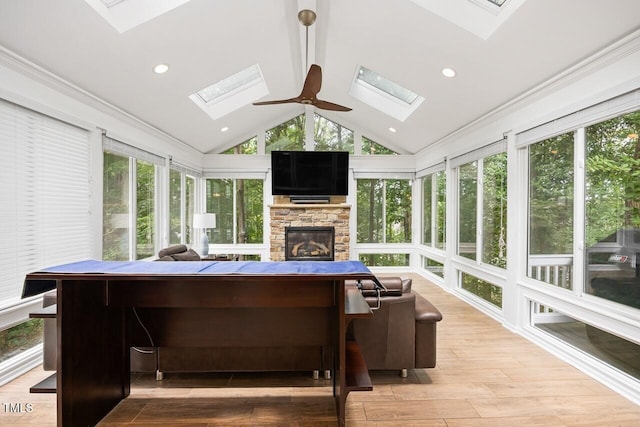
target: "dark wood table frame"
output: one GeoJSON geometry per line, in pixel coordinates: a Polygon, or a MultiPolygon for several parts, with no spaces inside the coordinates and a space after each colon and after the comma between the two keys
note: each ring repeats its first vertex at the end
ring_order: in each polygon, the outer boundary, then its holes
{"type": "MultiPolygon", "coordinates": [[[[371,310],[356,287],[345,286],[346,279],[371,279],[371,274],[322,275],[246,275],[160,274],[34,273],[27,276],[27,281],[55,281],[57,292],[58,363],[57,368],[57,422],[59,426],[76,426],[95,425],[130,393],[129,350],[131,339],[132,307],[144,309],[179,309],[254,308],[262,310],[292,310],[302,316],[308,308],[324,325],[318,326],[331,332],[320,338],[322,344],[334,349],[333,390],[339,426],[345,426],[345,404],[349,391],[373,390],[366,366],[357,344],[347,337],[347,327],[353,318],[373,316],[371,310]]],[[[204,327],[192,332],[205,345],[209,342],[238,344],[239,337],[224,336],[224,329],[204,327]]],[[[176,340],[175,333],[156,331],[156,341],[176,340]]],[[[241,337],[246,346],[261,345],[264,337],[241,337]]]]}

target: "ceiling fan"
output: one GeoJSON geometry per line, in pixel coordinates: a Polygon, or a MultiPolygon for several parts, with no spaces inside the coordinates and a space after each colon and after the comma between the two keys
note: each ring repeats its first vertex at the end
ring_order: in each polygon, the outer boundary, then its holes
{"type": "MultiPolygon", "coordinates": [[[[312,64],[308,69],[307,75],[301,93],[296,97],[287,99],[257,102],[254,102],[253,105],[266,105],[290,103],[298,103],[315,106],[316,108],[337,111],[350,111],[352,109],[341,105],[319,99],[317,97],[322,85],[322,71],[320,66],[316,64],[312,64]]],[[[315,12],[308,10],[303,10],[298,13],[298,19],[306,28],[306,45],[307,63],[308,61],[308,27],[315,22],[316,16],[315,12]]]]}

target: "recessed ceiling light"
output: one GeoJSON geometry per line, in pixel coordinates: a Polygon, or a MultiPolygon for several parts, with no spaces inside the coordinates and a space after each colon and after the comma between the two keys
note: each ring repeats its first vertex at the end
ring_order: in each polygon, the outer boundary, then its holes
{"type": "Polygon", "coordinates": [[[391,127],[389,127],[389,131],[393,133],[395,133],[397,130],[395,128],[391,127]]]}
{"type": "Polygon", "coordinates": [[[455,77],[456,73],[456,71],[450,68],[444,68],[443,70],[442,68],[442,73],[445,77],[449,77],[450,78],[455,77]]]}
{"type": "Polygon", "coordinates": [[[230,128],[226,126],[224,128],[223,126],[220,130],[222,133],[223,131],[223,133],[228,131],[229,129],[230,128]]]}
{"type": "Polygon", "coordinates": [[[169,68],[169,66],[170,65],[162,63],[164,64],[159,64],[153,67],[153,71],[158,74],[162,74],[167,72],[169,68]]]}

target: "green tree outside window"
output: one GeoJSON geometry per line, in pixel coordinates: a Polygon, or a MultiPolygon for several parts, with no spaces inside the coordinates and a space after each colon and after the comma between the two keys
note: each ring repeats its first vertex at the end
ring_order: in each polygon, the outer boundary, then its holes
{"type": "Polygon", "coordinates": [[[363,136],[362,139],[362,145],[361,150],[363,155],[397,155],[398,153],[372,140],[368,138],[363,136]]]}
{"type": "Polygon", "coordinates": [[[477,254],[477,243],[476,239],[477,233],[477,194],[478,170],[477,161],[476,161],[459,166],[458,170],[459,178],[458,183],[459,192],[458,203],[459,207],[458,216],[458,232],[459,236],[458,255],[471,259],[476,260],[477,254]]]}
{"type": "Polygon", "coordinates": [[[257,154],[257,137],[255,136],[223,152],[222,154],[235,154],[252,155],[257,154]]]}
{"type": "Polygon", "coordinates": [[[136,243],[136,259],[141,259],[154,256],[155,252],[154,246],[155,236],[155,165],[142,161],[136,160],[136,194],[137,200],[136,231],[137,236],[136,243]]]}
{"type": "Polygon", "coordinates": [[[182,225],[181,209],[182,201],[182,175],[178,170],[170,169],[169,186],[169,226],[170,230],[169,239],[169,244],[177,244],[182,243],[181,235],[182,225]]]}
{"type": "Polygon", "coordinates": [[[305,149],[305,114],[302,114],[294,118],[273,128],[266,131],[265,139],[266,151],[267,154],[273,151],[283,151],[287,150],[294,151],[301,151],[305,149]]]}
{"type": "MultiPolygon", "coordinates": [[[[357,183],[357,242],[362,243],[406,243],[411,241],[411,185],[409,180],[359,179],[357,183]]],[[[360,259],[366,264],[371,266],[378,265],[408,265],[406,254],[361,254],[360,259]]]]}
{"type": "Polygon", "coordinates": [[[314,114],[314,151],[347,151],[352,154],[354,149],[354,136],[353,131],[345,127],[338,123],[329,120],[317,114],[314,114]]]}
{"type": "Polygon", "coordinates": [[[206,204],[208,212],[216,213],[216,228],[208,231],[210,242],[214,244],[224,244],[263,243],[263,181],[252,179],[207,179],[206,184],[207,190],[206,204]]]}
{"type": "Polygon", "coordinates": [[[129,229],[129,176],[130,158],[104,152],[103,159],[103,250],[102,259],[107,260],[129,260],[129,244],[130,240],[129,229]]]}

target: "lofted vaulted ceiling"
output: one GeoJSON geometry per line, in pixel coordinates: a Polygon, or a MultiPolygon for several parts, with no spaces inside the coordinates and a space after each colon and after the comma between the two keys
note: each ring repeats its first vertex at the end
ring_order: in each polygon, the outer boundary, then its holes
{"type": "MultiPolygon", "coordinates": [[[[247,105],[214,120],[188,98],[192,93],[258,63],[270,92],[259,100],[290,98],[298,95],[304,81],[305,33],[297,18],[299,9],[314,9],[318,18],[311,28],[310,58],[323,68],[323,86],[317,97],[353,108],[351,112],[318,111],[321,115],[349,127],[360,129],[364,135],[405,154],[417,152],[640,28],[640,2],[636,0],[507,0],[501,8],[485,18],[488,0],[302,0],[191,0],[121,33],[88,4],[95,0],[0,0],[0,46],[87,92],[144,121],[204,153],[218,153],[254,135],[257,129],[267,129],[305,111],[301,104],[261,106],[247,105]],[[424,102],[403,122],[349,95],[350,87],[359,64],[424,97],[424,102]],[[167,74],[155,75],[151,68],[160,62],[171,65],[167,74]],[[457,71],[455,78],[445,78],[440,71],[447,66],[457,71]]],[[[144,0],[124,0],[139,3],[144,0]]]]}

